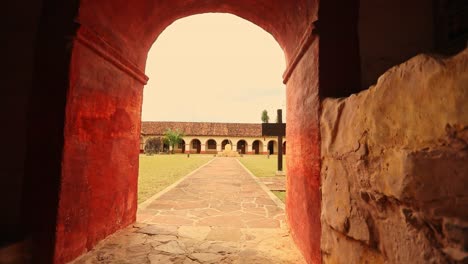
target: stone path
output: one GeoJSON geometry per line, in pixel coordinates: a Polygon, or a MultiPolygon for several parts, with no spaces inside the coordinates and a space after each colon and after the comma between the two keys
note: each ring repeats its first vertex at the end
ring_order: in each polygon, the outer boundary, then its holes
{"type": "Polygon", "coordinates": [[[286,177],[284,176],[273,176],[271,177],[260,177],[259,179],[267,186],[269,190],[276,191],[286,191],[286,177]]]}
{"type": "Polygon", "coordinates": [[[197,263],[290,263],[298,264],[305,263],[292,241],[286,226],[284,210],[279,207],[244,168],[233,158],[215,158],[213,161],[187,177],[176,186],[139,210],[136,224],[113,235],[101,242],[94,250],[79,258],[74,263],[178,263],[184,264],[197,263]]]}

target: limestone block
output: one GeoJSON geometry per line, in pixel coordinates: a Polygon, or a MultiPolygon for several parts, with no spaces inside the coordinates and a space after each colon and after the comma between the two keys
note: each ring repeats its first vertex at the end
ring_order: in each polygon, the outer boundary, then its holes
{"type": "Polygon", "coordinates": [[[420,55],[398,66],[394,67],[381,76],[376,85],[367,90],[344,99],[325,99],[322,104],[321,127],[321,148],[322,156],[339,155],[353,151],[357,149],[359,140],[366,135],[372,150],[378,153],[382,150],[396,146],[411,149],[430,144],[433,140],[445,137],[447,124],[454,125],[468,125],[468,115],[466,111],[466,103],[468,99],[468,49],[455,56],[445,60],[425,55],[420,55]]]}
{"type": "Polygon", "coordinates": [[[375,264],[384,263],[384,256],[376,250],[373,250],[361,243],[355,240],[350,239],[338,232],[333,230],[328,226],[323,226],[322,229],[321,245],[322,249],[322,263],[327,264],[364,263],[371,263],[375,264]]]}
{"type": "Polygon", "coordinates": [[[437,149],[425,150],[410,153],[407,164],[408,170],[408,182],[405,187],[402,198],[406,200],[412,200],[417,205],[430,210],[434,210],[434,214],[452,217],[458,217],[465,221],[468,221],[468,210],[459,210],[462,208],[468,208],[467,198],[468,170],[468,151],[466,150],[459,152],[452,149],[442,148],[437,149]]]}
{"type": "Polygon", "coordinates": [[[377,219],[375,224],[379,233],[379,248],[381,252],[385,252],[388,259],[389,263],[448,263],[450,262],[440,250],[435,229],[437,224],[426,219],[423,214],[408,208],[401,208],[393,203],[389,209],[386,219],[377,219]]]}
{"type": "Polygon", "coordinates": [[[328,170],[323,178],[322,185],[322,219],[333,228],[341,231],[345,231],[345,225],[350,214],[351,208],[350,201],[349,186],[346,172],[341,162],[333,160],[329,160],[327,164],[328,170]]]}
{"type": "Polygon", "coordinates": [[[369,244],[370,240],[370,233],[368,225],[367,225],[365,217],[361,214],[357,213],[353,213],[350,217],[348,221],[348,226],[349,224],[347,235],[352,238],[363,242],[367,244],[369,244]]]}
{"type": "Polygon", "coordinates": [[[186,253],[186,249],[184,244],[179,241],[169,241],[168,243],[164,244],[161,245],[155,248],[155,250],[163,252],[169,254],[184,254],[186,253]]]}
{"type": "Polygon", "coordinates": [[[465,263],[468,259],[467,243],[468,217],[468,196],[466,190],[468,179],[468,116],[466,105],[468,101],[468,49],[451,58],[444,59],[421,55],[391,69],[380,77],[376,85],[368,90],[347,98],[335,99],[325,99],[322,104],[321,123],[321,182],[322,204],[321,217],[322,229],[321,246],[324,263],[377,263],[381,262],[392,263],[465,263]]]}

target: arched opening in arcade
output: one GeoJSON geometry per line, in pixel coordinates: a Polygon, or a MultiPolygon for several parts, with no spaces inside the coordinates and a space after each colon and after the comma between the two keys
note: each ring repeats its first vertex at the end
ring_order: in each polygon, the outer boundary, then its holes
{"type": "Polygon", "coordinates": [[[246,154],[247,144],[248,143],[244,140],[239,140],[237,143],[237,148],[236,148],[239,153],[242,154],[246,154]]]}
{"type": "Polygon", "coordinates": [[[198,139],[193,139],[191,142],[191,152],[193,153],[200,154],[201,152],[201,141],[198,139]]]}
{"type": "Polygon", "coordinates": [[[185,140],[182,139],[178,144],[178,146],[176,152],[179,153],[185,153],[186,145],[186,144],[185,140]]]}
{"type": "Polygon", "coordinates": [[[216,154],[217,152],[217,142],[213,139],[209,139],[208,141],[207,139],[206,146],[206,153],[211,154],[216,154]]]}
{"type": "Polygon", "coordinates": [[[162,148],[162,152],[165,153],[169,153],[170,149],[170,147],[168,143],[163,140],[161,141],[163,141],[162,148]]]}
{"type": "Polygon", "coordinates": [[[273,140],[271,140],[269,141],[267,147],[268,145],[268,152],[270,155],[277,154],[278,146],[277,141],[273,140]]]}
{"type": "MultiPolygon", "coordinates": [[[[225,150],[225,146],[228,144],[233,144],[229,141],[231,140],[225,139],[224,139],[221,144],[221,150],[225,150]]],[[[232,149],[232,146],[231,147],[232,149]]]]}
{"type": "Polygon", "coordinates": [[[252,145],[253,153],[257,155],[260,154],[262,154],[263,150],[263,145],[262,141],[258,140],[255,140],[252,145]]]}

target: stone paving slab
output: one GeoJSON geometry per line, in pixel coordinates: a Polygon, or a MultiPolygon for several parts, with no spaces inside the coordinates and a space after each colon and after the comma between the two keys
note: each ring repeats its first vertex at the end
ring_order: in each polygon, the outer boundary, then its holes
{"type": "Polygon", "coordinates": [[[217,158],[186,178],[177,185],[138,211],[136,224],[117,233],[100,242],[92,251],[79,258],[73,263],[178,263],[182,264],[199,263],[306,263],[290,238],[285,221],[285,212],[269,196],[243,167],[234,158],[217,158]]]}
{"type": "Polygon", "coordinates": [[[259,179],[270,189],[268,190],[277,191],[286,191],[286,177],[284,176],[275,176],[273,177],[259,177],[259,179]]]}

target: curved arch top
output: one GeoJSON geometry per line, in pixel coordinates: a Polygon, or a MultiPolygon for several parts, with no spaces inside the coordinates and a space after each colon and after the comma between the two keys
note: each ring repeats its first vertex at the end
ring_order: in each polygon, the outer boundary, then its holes
{"type": "Polygon", "coordinates": [[[136,0],[131,2],[124,0],[108,0],[96,1],[84,0],[81,4],[79,14],[77,19],[80,24],[95,32],[142,69],[146,60],[146,55],[151,46],[165,28],[178,19],[193,15],[207,13],[227,13],[235,15],[247,20],[262,28],[273,36],[285,52],[286,60],[290,60],[304,32],[312,21],[316,20],[318,9],[318,0],[293,0],[289,1],[277,0],[261,0],[254,3],[249,0],[219,0],[197,1],[174,0],[170,1],[164,0],[136,0]]]}

